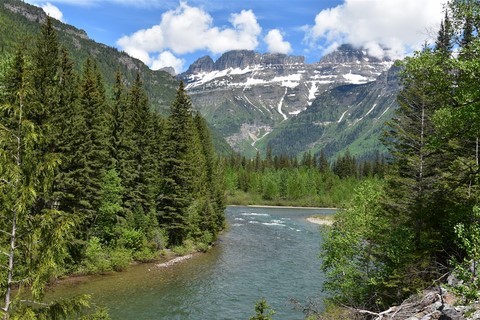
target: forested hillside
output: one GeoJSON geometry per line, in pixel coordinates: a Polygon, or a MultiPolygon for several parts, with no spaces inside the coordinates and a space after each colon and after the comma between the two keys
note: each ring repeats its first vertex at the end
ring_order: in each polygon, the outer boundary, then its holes
{"type": "MultiPolygon", "coordinates": [[[[62,44],[69,52],[74,63],[74,69],[79,72],[87,59],[92,57],[96,60],[98,68],[104,79],[107,92],[111,94],[115,81],[115,72],[119,70],[129,85],[133,84],[137,74],[141,74],[144,88],[148,95],[149,100],[153,109],[165,115],[168,114],[169,107],[174,98],[174,94],[178,83],[171,75],[163,71],[152,71],[140,61],[129,56],[125,53],[111,47],[97,43],[90,39],[84,31],[56,20],[52,19],[52,23],[62,44]]],[[[41,8],[16,0],[3,0],[0,6],[0,30],[9,30],[9,32],[3,32],[0,41],[0,49],[3,54],[8,53],[12,54],[16,48],[18,43],[30,43],[38,33],[47,16],[41,8]]]]}
{"type": "Polygon", "coordinates": [[[166,118],[152,111],[140,73],[131,84],[120,71],[114,74],[115,82],[110,95],[95,56],[91,55],[82,65],[80,73],[76,71],[74,60],[59,38],[51,19],[47,19],[38,36],[32,38],[31,47],[21,42],[14,53],[1,58],[0,89],[0,254],[0,294],[4,302],[2,312],[5,318],[25,319],[26,314],[51,317],[53,313],[71,312],[78,313],[83,300],[74,305],[64,302],[54,306],[21,301],[26,290],[34,301],[41,302],[46,282],[63,274],[101,272],[124,269],[132,260],[146,261],[156,258],[161,249],[185,246],[205,250],[224,227],[224,208],[222,171],[217,160],[206,123],[202,117],[193,112],[189,98],[181,83],[166,118]]]}
{"type": "MultiPolygon", "coordinates": [[[[402,89],[398,97],[400,108],[389,125],[385,140],[393,158],[383,183],[365,183],[358,188],[351,206],[337,215],[333,228],[325,233],[325,242],[323,246],[323,268],[327,276],[326,287],[332,294],[332,300],[339,304],[373,311],[362,314],[374,315],[392,305],[398,305],[411,294],[431,286],[444,286],[459,297],[458,303],[477,301],[480,296],[480,284],[478,280],[479,240],[479,169],[480,97],[478,87],[480,71],[479,56],[480,42],[479,31],[480,4],[476,1],[460,0],[451,2],[446,8],[444,20],[438,33],[437,41],[404,61],[401,76],[402,89]],[[454,279],[447,286],[447,278],[454,279]]],[[[442,313],[443,305],[437,309],[442,317],[453,318],[442,313]]]]}

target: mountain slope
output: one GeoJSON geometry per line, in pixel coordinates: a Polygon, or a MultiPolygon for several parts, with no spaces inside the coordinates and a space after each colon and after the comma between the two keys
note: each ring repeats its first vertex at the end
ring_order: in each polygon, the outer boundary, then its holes
{"type": "MultiPolygon", "coordinates": [[[[274,54],[261,54],[250,51],[233,51],[225,53],[215,62],[208,56],[199,59],[183,74],[179,76],[187,85],[186,87],[195,105],[207,119],[226,139],[235,150],[251,156],[258,150],[265,152],[267,143],[271,143],[274,152],[295,155],[305,151],[312,147],[316,149],[331,149],[332,154],[344,148],[346,143],[351,144],[361,132],[362,123],[354,126],[355,130],[350,130],[348,125],[328,126],[312,125],[303,120],[312,117],[319,123],[333,122],[332,116],[339,118],[342,112],[346,111],[346,104],[357,104],[358,115],[366,108],[373,109],[363,122],[370,122],[372,116],[376,115],[374,104],[380,105],[391,104],[395,94],[382,99],[385,81],[379,78],[392,66],[392,61],[378,59],[367,55],[365,51],[356,49],[349,45],[343,45],[334,52],[323,57],[320,62],[313,64],[306,64],[303,57],[274,54]],[[321,135],[329,133],[330,139],[318,139],[314,133],[321,135]],[[349,136],[336,141],[329,141],[342,136],[349,136]]],[[[378,121],[379,126],[387,116],[378,121]]]]}
{"type": "Polygon", "coordinates": [[[376,81],[370,83],[357,85],[352,84],[339,86],[325,92],[318,97],[309,108],[295,117],[281,124],[274,132],[259,143],[259,147],[271,146],[273,154],[287,154],[294,155],[309,151],[317,153],[323,149],[327,156],[334,157],[348,148],[352,154],[362,157],[368,157],[376,151],[385,151],[379,140],[385,121],[389,120],[397,107],[396,98],[399,88],[396,67],[384,72],[376,81]]]}
{"type": "MultiPolygon", "coordinates": [[[[178,86],[178,80],[167,71],[152,71],[142,62],[116,49],[94,41],[88,38],[86,32],[52,18],[53,25],[58,32],[60,43],[67,48],[75,63],[77,70],[81,69],[86,59],[90,57],[95,59],[107,85],[106,92],[111,92],[115,79],[115,74],[117,70],[121,72],[127,83],[132,85],[138,72],[140,74],[152,108],[156,111],[164,115],[168,114],[178,86]]],[[[35,6],[30,5],[18,0],[1,0],[0,5],[0,30],[9,30],[9,32],[2,32],[0,39],[0,57],[13,53],[19,44],[33,44],[32,40],[39,31],[47,16],[43,10],[35,6]]],[[[222,153],[227,154],[232,151],[220,134],[212,131],[212,136],[216,149],[222,153]]]]}
{"type": "MultiPolygon", "coordinates": [[[[128,83],[133,83],[137,73],[141,74],[144,85],[154,109],[164,114],[168,111],[178,85],[178,81],[165,71],[152,71],[140,61],[129,56],[125,52],[120,52],[116,49],[96,42],[90,39],[84,31],[54,19],[52,19],[54,26],[58,32],[60,41],[69,51],[79,69],[88,57],[95,58],[104,77],[110,88],[115,80],[115,71],[120,70],[128,83]]],[[[10,30],[1,34],[0,41],[1,53],[6,54],[13,52],[19,43],[32,43],[33,35],[39,32],[41,24],[45,21],[46,15],[42,9],[17,0],[2,0],[0,4],[0,30],[10,30]]]]}

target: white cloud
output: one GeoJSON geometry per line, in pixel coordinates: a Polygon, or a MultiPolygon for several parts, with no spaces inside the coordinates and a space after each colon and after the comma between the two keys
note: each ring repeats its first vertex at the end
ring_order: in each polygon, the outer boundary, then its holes
{"type": "Polygon", "coordinates": [[[422,44],[428,39],[427,30],[433,27],[437,29],[443,15],[442,11],[445,0],[346,0],[343,4],[331,9],[322,10],[315,18],[315,25],[307,30],[306,40],[312,45],[320,43],[331,50],[336,44],[349,43],[356,46],[363,46],[373,55],[379,57],[385,54],[393,58],[399,58],[413,50],[421,48],[422,44]],[[383,52],[383,48],[388,48],[387,52],[383,52]]]}
{"type": "Polygon", "coordinates": [[[48,2],[47,3],[42,5],[41,7],[47,15],[53,18],[63,22],[63,14],[58,7],[55,6],[48,2]]]}
{"type": "MultiPolygon", "coordinates": [[[[170,7],[179,1],[173,0],[51,0],[52,3],[56,3],[73,5],[80,6],[94,6],[99,5],[103,3],[116,4],[127,6],[137,7],[154,8],[163,8],[170,7]]],[[[26,0],[26,2],[34,5],[38,5],[42,4],[45,0],[26,0]]]]}
{"type": "Polygon", "coordinates": [[[262,32],[255,15],[251,10],[243,10],[239,13],[231,15],[230,21],[232,28],[219,28],[213,25],[213,18],[202,9],[190,6],[182,2],[178,8],[163,13],[159,24],[147,29],[140,30],[128,36],[124,36],[117,41],[117,45],[126,52],[151,66],[153,60],[152,55],[169,50],[176,54],[182,54],[191,53],[198,50],[207,50],[215,54],[219,54],[231,50],[241,49],[254,50],[258,45],[258,36],[262,32]]]}
{"type": "Polygon", "coordinates": [[[268,51],[272,53],[280,53],[287,54],[291,52],[292,50],[290,43],[286,41],[284,41],[283,36],[280,31],[281,30],[275,29],[269,31],[267,35],[265,36],[264,40],[268,47],[268,51]]]}
{"type": "Polygon", "coordinates": [[[173,67],[175,71],[176,74],[179,74],[183,69],[185,61],[184,59],[180,59],[176,57],[169,51],[165,51],[161,53],[158,56],[150,62],[151,68],[153,70],[157,70],[166,67],[173,67]]]}

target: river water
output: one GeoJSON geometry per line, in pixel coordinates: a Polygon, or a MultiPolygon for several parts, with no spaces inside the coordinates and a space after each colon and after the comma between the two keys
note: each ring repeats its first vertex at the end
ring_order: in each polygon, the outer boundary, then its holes
{"type": "Polygon", "coordinates": [[[96,304],[108,307],[113,320],[190,319],[230,319],[234,320],[247,319],[254,314],[254,303],[265,296],[268,303],[276,312],[274,319],[279,320],[303,319],[302,311],[294,310],[291,298],[305,304],[309,299],[321,307],[322,296],[321,287],[323,279],[318,258],[321,240],[317,225],[307,222],[304,218],[318,214],[331,214],[333,210],[243,207],[227,207],[226,213],[230,226],[229,230],[221,236],[218,244],[206,254],[200,254],[191,259],[166,269],[157,269],[154,264],[144,264],[131,267],[128,271],[108,275],[88,277],[73,283],[64,283],[49,290],[48,298],[72,296],[78,294],[91,294],[96,304]]]}

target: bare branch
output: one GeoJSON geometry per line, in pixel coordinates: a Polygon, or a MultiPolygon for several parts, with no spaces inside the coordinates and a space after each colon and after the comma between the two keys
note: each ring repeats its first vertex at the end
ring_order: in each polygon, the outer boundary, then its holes
{"type": "Polygon", "coordinates": [[[3,178],[0,178],[0,181],[3,182],[8,185],[11,186],[13,185],[12,182],[9,181],[3,178]]]}
{"type": "Polygon", "coordinates": [[[1,229],[0,228],[0,233],[2,233],[6,235],[11,236],[11,233],[9,233],[1,229]]]}
{"type": "Polygon", "coordinates": [[[32,300],[20,300],[21,303],[27,303],[34,304],[47,307],[51,305],[47,303],[44,303],[32,300]]]}

